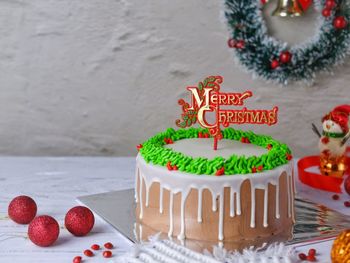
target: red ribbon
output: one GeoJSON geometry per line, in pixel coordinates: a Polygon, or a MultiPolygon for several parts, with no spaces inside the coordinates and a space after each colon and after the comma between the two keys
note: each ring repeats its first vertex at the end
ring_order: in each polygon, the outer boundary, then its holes
{"type": "MultiPolygon", "coordinates": [[[[341,193],[341,186],[344,179],[335,177],[322,175],[318,173],[316,173],[305,171],[308,168],[316,166],[319,167],[320,163],[320,156],[308,156],[301,158],[298,162],[298,176],[300,181],[305,184],[315,188],[331,192],[341,193]]],[[[348,156],[346,159],[346,163],[348,166],[346,173],[350,175],[350,159],[348,156]]],[[[350,146],[346,150],[346,154],[350,153],[350,146]]]]}
{"type": "Polygon", "coordinates": [[[298,1],[300,4],[303,10],[304,11],[305,11],[309,8],[312,3],[312,0],[298,0],[298,1]]]}

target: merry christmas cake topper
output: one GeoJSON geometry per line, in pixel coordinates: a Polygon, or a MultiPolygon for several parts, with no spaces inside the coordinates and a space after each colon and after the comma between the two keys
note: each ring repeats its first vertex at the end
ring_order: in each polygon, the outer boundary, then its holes
{"type": "Polygon", "coordinates": [[[204,128],[207,128],[214,139],[214,150],[217,150],[217,142],[223,138],[220,127],[221,126],[227,127],[231,124],[262,124],[271,125],[276,124],[278,120],[277,116],[278,110],[277,105],[270,110],[252,110],[245,107],[238,109],[227,109],[227,106],[244,106],[245,100],[253,96],[252,91],[246,91],[242,93],[225,93],[219,91],[224,78],[220,76],[208,76],[203,82],[199,82],[198,87],[192,86],[186,88],[191,94],[191,103],[187,103],[185,100],[181,99],[178,102],[182,107],[181,119],[176,120],[176,126],[183,128],[189,127],[197,123],[204,128]],[[210,122],[209,113],[215,116],[215,120],[210,122]],[[221,108],[221,106],[225,106],[225,108],[221,108]]]}

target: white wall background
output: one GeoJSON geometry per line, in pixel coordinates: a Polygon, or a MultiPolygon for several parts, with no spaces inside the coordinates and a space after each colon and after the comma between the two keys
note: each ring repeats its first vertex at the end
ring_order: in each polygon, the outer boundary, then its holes
{"type": "MultiPolygon", "coordinates": [[[[194,84],[211,74],[222,74],[225,79],[223,90],[227,91],[252,89],[256,96],[247,105],[252,108],[270,108],[274,105],[280,106],[280,123],[274,127],[254,127],[255,131],[269,133],[289,144],[297,155],[302,155],[317,152],[317,139],[310,129],[310,122],[320,123],[321,116],[338,104],[350,102],[349,88],[350,72],[348,65],[335,70],[334,76],[320,75],[313,87],[290,86],[283,88],[255,80],[234,65],[231,53],[226,44],[229,33],[219,18],[221,1],[209,0],[66,0],[0,0],[0,155],[132,155],[136,154],[135,145],[157,132],[174,125],[174,121],[181,114],[176,100],[185,94],[185,86],[194,84]]],[[[315,14],[311,12],[307,17],[287,21],[268,17],[272,33],[277,37],[294,43],[310,37],[315,31],[315,14]]],[[[275,7],[273,1],[268,9],[275,7]]]]}

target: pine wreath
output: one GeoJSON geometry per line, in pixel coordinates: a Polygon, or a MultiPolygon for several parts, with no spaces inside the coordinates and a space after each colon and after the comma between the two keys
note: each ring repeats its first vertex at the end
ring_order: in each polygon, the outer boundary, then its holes
{"type": "Polygon", "coordinates": [[[286,85],[291,82],[299,81],[303,81],[309,84],[314,81],[316,73],[322,71],[331,72],[331,68],[342,63],[347,55],[350,51],[349,47],[350,35],[349,25],[350,17],[350,7],[346,0],[314,0],[314,5],[316,9],[320,14],[318,20],[318,28],[314,37],[310,41],[290,47],[286,44],[267,34],[267,27],[262,13],[263,1],[259,0],[225,0],[225,15],[229,29],[232,30],[231,37],[228,42],[229,46],[234,49],[235,55],[243,66],[256,77],[260,77],[266,80],[286,85]]]}

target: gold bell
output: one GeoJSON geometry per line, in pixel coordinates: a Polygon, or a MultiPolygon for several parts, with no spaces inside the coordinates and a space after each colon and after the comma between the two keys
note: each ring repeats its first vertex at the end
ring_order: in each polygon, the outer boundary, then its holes
{"type": "Polygon", "coordinates": [[[304,13],[301,5],[299,2],[299,0],[278,0],[278,5],[277,7],[272,14],[273,16],[288,17],[295,17],[303,15],[303,13],[304,13]]]}

